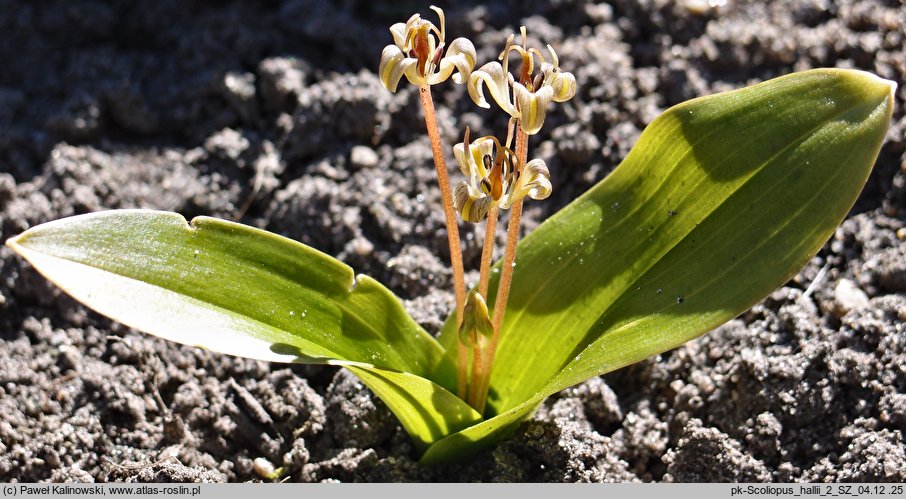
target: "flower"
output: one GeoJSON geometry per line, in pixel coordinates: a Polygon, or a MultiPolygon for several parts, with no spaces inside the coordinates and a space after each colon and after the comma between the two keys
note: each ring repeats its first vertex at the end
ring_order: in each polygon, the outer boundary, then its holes
{"type": "Polygon", "coordinates": [[[469,95],[478,106],[485,108],[491,107],[484,96],[485,85],[491,96],[504,111],[520,121],[523,131],[530,136],[537,133],[543,124],[550,101],[564,102],[572,98],[576,92],[576,79],[571,73],[560,71],[558,56],[551,45],[546,45],[550,55],[550,63],[545,59],[539,50],[525,48],[526,32],[522,26],[522,46],[513,45],[514,35],[509,35],[505,49],[498,58],[504,63],[491,62],[472,72],[468,82],[469,95]],[[522,68],[518,82],[508,70],[510,52],[515,52],[522,57],[522,68]],[[535,55],[541,60],[540,73],[533,75],[535,55]]]}
{"type": "Polygon", "coordinates": [[[445,20],[443,10],[434,6],[430,6],[438,15],[440,22],[440,30],[431,22],[421,19],[420,14],[415,14],[405,23],[396,23],[389,28],[395,44],[385,47],[382,53],[379,71],[380,79],[385,88],[395,93],[403,74],[414,86],[431,85],[445,81],[455,69],[459,72],[452,79],[457,83],[466,83],[476,62],[476,52],[472,42],[465,38],[457,38],[450,43],[449,48],[445,47],[445,20]]]}
{"type": "Polygon", "coordinates": [[[462,172],[469,179],[460,183],[454,191],[454,207],[465,221],[476,223],[484,219],[495,201],[501,209],[507,209],[516,201],[528,197],[538,200],[547,198],[552,190],[549,171],[544,160],[535,159],[521,166],[518,163],[515,153],[492,136],[481,137],[469,144],[469,132],[467,128],[463,142],[454,145],[454,156],[462,172]]]}
{"type": "Polygon", "coordinates": [[[489,337],[493,335],[493,326],[489,314],[485,299],[475,288],[469,292],[464,310],[463,318],[459,331],[459,338],[462,343],[468,346],[473,346],[477,344],[484,343],[489,337]]]}

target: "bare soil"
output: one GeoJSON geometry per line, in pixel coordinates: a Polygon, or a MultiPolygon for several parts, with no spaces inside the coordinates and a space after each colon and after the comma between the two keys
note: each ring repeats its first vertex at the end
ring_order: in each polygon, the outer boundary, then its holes
{"type": "MultiPolygon", "coordinates": [[[[645,125],[664,109],[680,101],[812,67],[862,68],[900,83],[892,128],[870,180],[851,214],[820,253],[792,280],[738,319],[674,351],[567,390],[550,399],[513,437],[462,465],[422,467],[405,433],[384,405],[347,372],[328,367],[273,365],[218,355],[158,340],[96,315],[56,290],[6,247],[0,247],[0,481],[259,481],[257,457],[284,468],[290,481],[906,481],[906,181],[904,99],[906,6],[895,0],[728,1],[718,9],[696,0],[539,1],[462,4],[447,9],[448,34],[472,38],[483,61],[495,58],[508,34],[525,24],[532,39],[556,46],[563,68],[576,74],[580,90],[575,100],[555,108],[531,150],[551,167],[555,192],[547,202],[526,205],[527,231],[606,175],[624,157],[645,125]]],[[[322,1],[201,2],[193,0],[138,2],[0,0],[0,240],[43,222],[95,210],[140,207],[219,216],[275,231],[330,253],[388,285],[427,329],[436,331],[452,304],[443,219],[416,92],[404,86],[396,95],[383,90],[375,74],[381,50],[391,40],[387,27],[417,11],[429,16],[427,5],[349,0],[322,1]]],[[[455,143],[465,125],[486,132],[503,128],[503,117],[474,107],[462,89],[448,84],[436,92],[445,143],[455,143]]],[[[477,269],[480,232],[464,225],[467,267],[477,269]]]]}

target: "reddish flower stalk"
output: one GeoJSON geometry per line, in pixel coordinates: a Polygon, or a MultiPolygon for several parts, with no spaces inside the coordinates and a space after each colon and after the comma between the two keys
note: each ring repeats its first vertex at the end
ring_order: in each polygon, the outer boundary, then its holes
{"type": "MultiPolygon", "coordinates": [[[[435,113],[434,104],[429,85],[425,84],[419,87],[419,93],[424,111],[426,125],[432,149],[444,209],[453,276],[453,280],[456,305],[457,329],[462,324],[466,293],[462,255],[458,224],[453,204],[453,199],[435,113]]],[[[458,346],[457,357],[457,395],[461,398],[466,398],[468,359],[468,350],[461,342],[457,342],[458,346]]]]}
{"type": "MultiPolygon", "coordinates": [[[[468,403],[479,412],[483,412],[486,403],[488,386],[487,385],[488,375],[490,371],[492,358],[487,355],[487,344],[483,349],[481,342],[476,341],[474,346],[472,355],[474,364],[472,371],[472,382],[468,388],[468,403]]],[[[490,271],[493,254],[496,231],[496,226],[499,210],[495,202],[491,207],[487,217],[485,235],[480,268],[480,277],[478,290],[482,297],[487,297],[490,277],[490,271]]]]}
{"type": "MultiPolygon", "coordinates": [[[[501,268],[501,275],[492,317],[493,334],[488,342],[481,350],[480,356],[481,360],[476,360],[475,372],[473,376],[473,385],[470,389],[470,405],[480,413],[484,413],[495,354],[504,318],[513,275],[516,251],[516,247],[519,240],[519,230],[523,200],[519,199],[512,204],[507,232],[507,241],[501,268]]],[[[517,124],[516,150],[517,162],[520,168],[525,165],[527,158],[528,137],[522,129],[521,124],[517,124]]]]}

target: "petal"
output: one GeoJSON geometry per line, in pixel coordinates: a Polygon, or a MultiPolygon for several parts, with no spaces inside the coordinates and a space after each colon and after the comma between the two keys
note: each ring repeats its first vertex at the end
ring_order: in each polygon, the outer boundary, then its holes
{"type": "Polygon", "coordinates": [[[546,45],[546,46],[551,56],[551,64],[557,71],[559,68],[559,59],[553,47],[549,44],[546,45]]]}
{"type": "Polygon", "coordinates": [[[406,41],[408,33],[407,30],[408,23],[395,23],[390,27],[390,31],[394,41],[395,45],[402,50],[406,50],[406,41]]]}
{"type": "Polygon", "coordinates": [[[569,100],[576,94],[577,88],[576,80],[573,74],[568,72],[562,72],[556,71],[551,82],[551,87],[553,91],[552,99],[556,102],[564,102],[569,100]]]}
{"type": "Polygon", "coordinates": [[[421,25],[422,21],[419,14],[415,13],[407,21],[404,26],[402,32],[405,36],[402,47],[407,48],[412,48],[410,43],[409,43],[413,35],[413,32],[421,25]]]}
{"type": "Polygon", "coordinates": [[[428,81],[431,86],[442,82],[449,78],[457,64],[463,63],[456,58],[445,57],[441,59],[438,70],[429,76],[428,81]]]}
{"type": "Polygon", "coordinates": [[[484,156],[490,156],[493,158],[495,142],[489,137],[482,137],[474,141],[471,148],[476,175],[479,179],[487,177],[489,173],[488,169],[484,166],[484,156]]]}
{"type": "Polygon", "coordinates": [[[503,110],[512,116],[518,118],[518,112],[509,97],[509,79],[499,62],[490,62],[473,72],[469,78],[468,87],[469,94],[473,101],[479,106],[485,108],[491,107],[484,96],[483,89],[483,85],[486,84],[492,97],[503,110]]]}
{"type": "Polygon", "coordinates": [[[553,89],[548,86],[543,86],[538,91],[533,93],[528,91],[523,85],[518,82],[514,84],[514,96],[517,103],[520,115],[519,117],[521,126],[524,132],[528,135],[536,134],[542,127],[546,114],[548,106],[553,96],[553,89]]]}
{"type": "Polygon", "coordinates": [[[528,190],[527,195],[533,199],[538,200],[546,199],[552,193],[552,188],[549,170],[544,161],[539,159],[535,159],[526,164],[520,177],[520,181],[524,180],[524,188],[528,190]]]}
{"type": "Polygon", "coordinates": [[[444,11],[440,8],[436,6],[432,5],[429,8],[435,12],[438,15],[440,28],[438,33],[435,26],[434,28],[437,33],[439,39],[441,44],[445,43],[444,42],[445,34],[445,18],[444,11]]]}
{"type": "Polygon", "coordinates": [[[525,165],[519,175],[519,177],[507,194],[501,200],[501,207],[507,209],[516,201],[528,197],[537,200],[545,199],[551,194],[552,188],[549,171],[544,161],[536,158],[525,165]]]}
{"type": "Polygon", "coordinates": [[[404,73],[410,83],[417,87],[427,83],[427,79],[418,69],[419,64],[417,58],[405,58],[402,63],[404,66],[405,71],[404,73]]]}
{"type": "MultiPolygon", "coordinates": [[[[458,84],[462,84],[468,81],[477,60],[476,51],[471,41],[465,38],[458,38],[452,41],[447,51],[447,57],[451,59],[451,62],[459,72],[453,76],[453,81],[458,84]]],[[[441,66],[443,70],[444,63],[442,59],[441,66]]]]}
{"type": "Polygon", "coordinates": [[[401,78],[410,64],[404,64],[405,57],[401,50],[395,45],[388,45],[383,50],[380,62],[379,71],[379,75],[382,85],[388,90],[395,93],[401,78]]]}
{"type": "Polygon", "coordinates": [[[461,172],[466,176],[471,176],[470,158],[466,158],[464,144],[460,142],[453,146],[453,151],[454,157],[458,165],[461,172]]]}
{"type": "Polygon", "coordinates": [[[477,223],[485,218],[493,201],[490,197],[485,195],[466,182],[462,182],[454,189],[454,207],[460,215],[463,220],[472,223],[477,223]]]}

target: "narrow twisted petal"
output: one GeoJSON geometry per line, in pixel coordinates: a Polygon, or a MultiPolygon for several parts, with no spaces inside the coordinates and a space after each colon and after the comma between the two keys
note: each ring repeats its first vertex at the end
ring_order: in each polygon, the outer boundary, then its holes
{"type": "Polygon", "coordinates": [[[410,83],[417,87],[429,82],[426,76],[419,71],[418,59],[414,58],[405,58],[402,63],[404,65],[405,69],[404,73],[410,83]]]}
{"type": "Polygon", "coordinates": [[[476,177],[475,184],[479,180],[488,176],[489,172],[484,163],[484,159],[487,155],[493,158],[494,147],[495,143],[490,137],[484,137],[475,140],[472,144],[471,150],[472,154],[472,160],[475,167],[476,177]]]}
{"type": "Polygon", "coordinates": [[[439,39],[442,44],[444,43],[445,33],[445,15],[443,9],[433,5],[432,4],[429,8],[435,12],[438,15],[440,28],[438,34],[439,39]]]}
{"type": "MultiPolygon", "coordinates": [[[[447,56],[442,58],[437,71],[430,75],[428,79],[429,84],[434,85],[443,82],[452,74],[454,69],[458,69],[468,63],[464,55],[460,54],[455,56],[447,56]]],[[[461,74],[458,74],[453,77],[456,83],[461,83],[461,74]]],[[[471,73],[471,68],[466,69],[471,73]]]]}
{"type": "Polygon", "coordinates": [[[474,188],[466,182],[462,182],[454,189],[454,207],[460,215],[463,220],[472,223],[477,223],[484,219],[490,209],[493,199],[474,188]]]}
{"type": "Polygon", "coordinates": [[[423,22],[419,14],[417,13],[411,16],[404,25],[403,29],[397,31],[404,34],[403,43],[402,47],[407,47],[411,48],[409,45],[409,41],[414,33],[423,22]]]}
{"type": "Polygon", "coordinates": [[[417,61],[411,58],[406,58],[401,50],[396,45],[389,45],[384,48],[382,54],[379,69],[379,75],[382,85],[388,90],[395,93],[401,78],[417,61]]]}
{"type": "Polygon", "coordinates": [[[548,168],[543,160],[536,159],[527,163],[523,168],[514,184],[506,195],[501,200],[501,208],[508,209],[517,200],[523,199],[527,196],[536,200],[541,200],[547,198],[552,193],[552,186],[550,182],[550,176],[548,168]]]}
{"type": "Polygon", "coordinates": [[[462,173],[470,179],[472,185],[476,185],[480,179],[488,176],[489,171],[485,168],[483,160],[484,156],[493,154],[494,142],[487,138],[479,138],[472,142],[469,148],[470,154],[466,154],[464,143],[458,143],[453,146],[453,151],[454,157],[462,173]]]}
{"type": "Polygon", "coordinates": [[[547,110],[553,96],[553,89],[549,86],[543,86],[534,93],[529,91],[521,84],[517,82],[513,84],[514,95],[519,111],[519,117],[523,131],[528,135],[536,134],[541,128],[545,119],[547,110]]]}
{"type": "Polygon", "coordinates": [[[551,56],[551,65],[555,68],[559,68],[559,59],[553,47],[549,44],[546,45],[546,46],[551,56]]]}
{"type": "Polygon", "coordinates": [[[535,200],[539,200],[546,199],[552,192],[549,169],[544,161],[539,159],[535,159],[527,163],[523,169],[520,179],[521,188],[527,190],[526,195],[535,200]]]}
{"type": "Polygon", "coordinates": [[[453,146],[453,153],[460,170],[465,176],[470,177],[472,174],[471,158],[466,157],[464,143],[458,143],[453,146]]]}
{"type": "Polygon", "coordinates": [[[406,42],[408,35],[408,23],[395,23],[390,27],[390,31],[394,41],[395,45],[402,50],[404,50],[406,46],[406,42]]]}
{"type": "Polygon", "coordinates": [[[485,108],[491,107],[484,96],[483,87],[486,85],[492,97],[503,110],[512,116],[518,118],[518,112],[509,97],[509,79],[507,74],[499,62],[491,62],[486,64],[471,74],[467,87],[471,98],[479,106],[485,108]]]}
{"type": "Polygon", "coordinates": [[[576,94],[577,88],[576,80],[573,74],[568,72],[562,72],[556,71],[551,81],[551,87],[553,91],[553,95],[552,99],[556,102],[564,102],[569,100],[576,94]]]}
{"type": "MultiPolygon", "coordinates": [[[[458,72],[453,77],[453,81],[458,84],[467,83],[475,66],[477,57],[475,48],[471,41],[465,38],[458,38],[452,41],[446,53],[451,62],[447,65],[454,65],[458,72]]],[[[444,72],[444,62],[442,59],[441,64],[441,72],[444,72]]]]}

